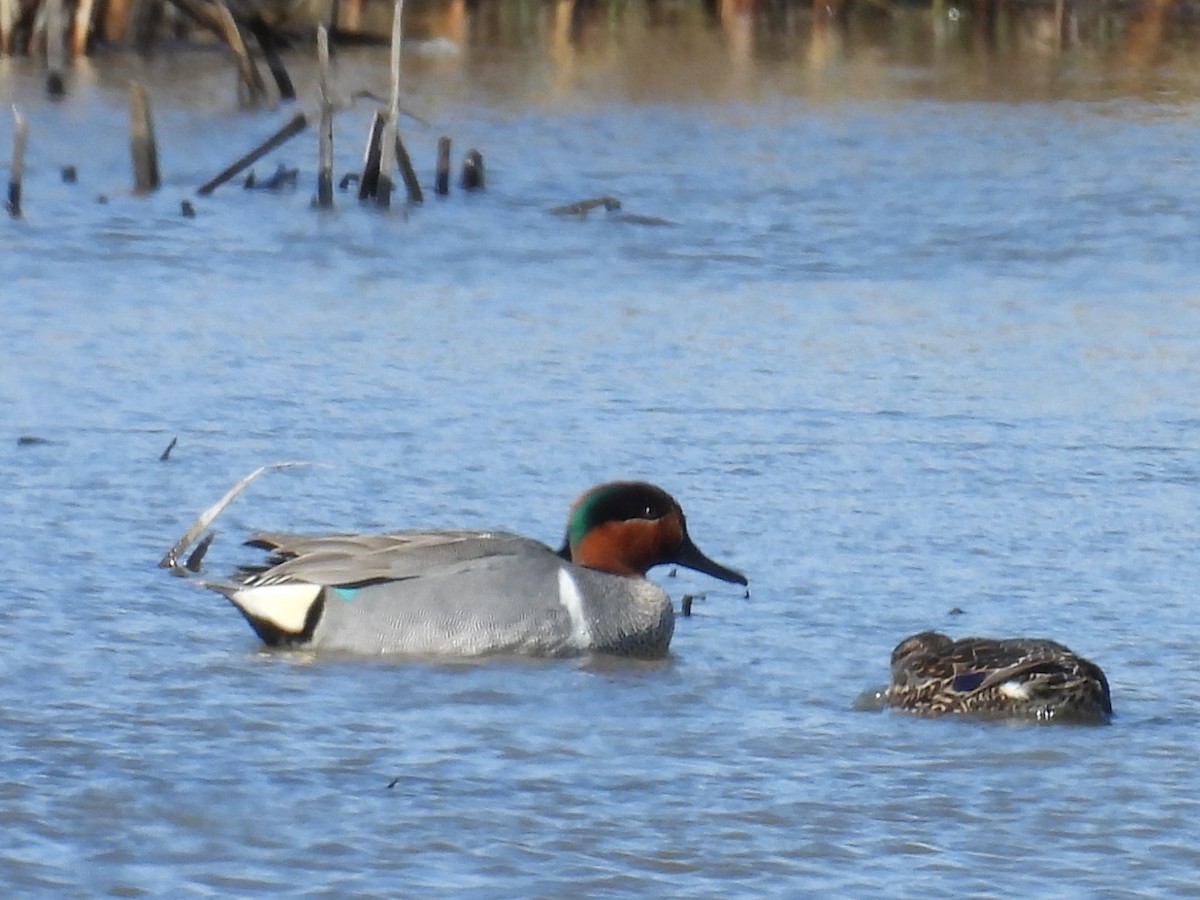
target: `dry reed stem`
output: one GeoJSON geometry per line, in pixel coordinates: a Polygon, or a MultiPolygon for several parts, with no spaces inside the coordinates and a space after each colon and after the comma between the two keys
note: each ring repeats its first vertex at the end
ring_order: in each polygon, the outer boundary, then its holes
{"type": "Polygon", "coordinates": [[[21,197],[24,159],[28,127],[25,117],[15,105],[13,109],[14,125],[13,150],[10,165],[10,175],[7,206],[11,218],[20,218],[22,214],[21,205],[21,197]]]}
{"type": "Polygon", "coordinates": [[[333,161],[333,128],[334,106],[331,94],[330,61],[327,28],[323,25],[319,25],[317,33],[320,101],[319,148],[319,167],[317,204],[319,208],[326,209],[333,207],[332,173],[333,161]]]}
{"type": "Polygon", "coordinates": [[[130,120],[130,130],[131,150],[135,184],[134,189],[136,194],[146,194],[158,189],[160,182],[156,143],[152,121],[149,98],[144,86],[134,81],[131,85],[130,120]]]}
{"type": "Polygon", "coordinates": [[[438,141],[435,188],[435,193],[443,196],[448,195],[449,191],[451,140],[450,136],[441,136],[438,141]]]}
{"type": "Polygon", "coordinates": [[[399,111],[401,59],[402,23],[404,0],[395,0],[393,18],[390,62],[391,68],[391,89],[380,141],[380,155],[379,174],[375,197],[377,204],[383,208],[390,205],[393,182],[392,173],[396,163],[396,146],[398,138],[397,126],[399,111]]]}

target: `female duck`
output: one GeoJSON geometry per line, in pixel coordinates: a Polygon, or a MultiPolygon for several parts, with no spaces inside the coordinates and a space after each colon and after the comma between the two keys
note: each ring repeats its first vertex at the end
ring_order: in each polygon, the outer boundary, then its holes
{"type": "Polygon", "coordinates": [[[557,552],[533,539],[503,532],[423,531],[317,536],[255,533],[246,543],[269,552],[265,563],[241,567],[230,582],[200,582],[230,599],[266,644],[358,653],[394,653],[465,656],[504,652],[555,657],[591,651],[646,657],[666,655],[675,619],[668,594],[644,577],[652,566],[673,562],[728,582],[747,584],[744,576],[709,559],[691,542],[680,505],[662,489],[644,482],[611,482],[591,488],[571,505],[563,547],[557,552]]]}
{"type": "Polygon", "coordinates": [[[958,712],[993,717],[1104,723],[1111,719],[1112,709],[1108,682],[1100,667],[1051,640],[1022,638],[1002,640],[970,637],[955,641],[941,633],[929,631],[907,637],[893,651],[891,661],[891,681],[883,696],[884,704],[928,717],[958,712]]]}

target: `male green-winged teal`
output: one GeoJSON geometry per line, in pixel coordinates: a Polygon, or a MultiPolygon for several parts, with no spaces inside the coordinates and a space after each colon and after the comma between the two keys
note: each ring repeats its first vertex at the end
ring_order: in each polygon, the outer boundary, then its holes
{"type": "Polygon", "coordinates": [[[706,557],[689,538],[681,506],[664,490],[645,482],[610,482],[588,489],[571,506],[563,546],[558,552],[535,540],[503,532],[426,531],[310,536],[276,533],[254,533],[247,544],[270,552],[263,564],[242,566],[231,580],[200,582],[231,600],[266,644],[358,653],[391,653],[468,656],[503,652],[557,657],[591,651],[646,657],[665,656],[673,632],[674,614],[667,592],[644,578],[649,568],[671,562],[729,582],[747,584],[745,576],[706,557]]]}
{"type": "Polygon", "coordinates": [[[1101,668],[1055,641],[1028,638],[998,639],[968,637],[956,641],[939,632],[928,631],[907,637],[896,646],[891,656],[891,681],[882,698],[886,705],[917,714],[935,716],[952,713],[965,713],[988,717],[1085,722],[1107,722],[1112,714],[1109,686],[1101,668]]]}

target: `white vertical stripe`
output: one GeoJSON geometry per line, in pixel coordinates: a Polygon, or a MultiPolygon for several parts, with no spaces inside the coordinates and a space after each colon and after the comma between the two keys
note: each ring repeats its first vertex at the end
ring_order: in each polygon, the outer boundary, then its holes
{"type": "Polygon", "coordinates": [[[589,649],[592,644],[592,635],[584,613],[582,596],[574,579],[566,566],[561,566],[558,571],[559,599],[571,619],[573,636],[578,646],[582,649],[589,649]]]}

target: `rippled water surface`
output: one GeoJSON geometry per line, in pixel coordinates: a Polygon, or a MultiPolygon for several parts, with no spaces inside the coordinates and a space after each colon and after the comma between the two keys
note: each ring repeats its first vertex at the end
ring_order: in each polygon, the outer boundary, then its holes
{"type": "MultiPolygon", "coordinates": [[[[428,183],[438,134],[485,153],[490,188],[381,214],[339,193],[334,214],[311,211],[316,141],[311,131],[258,166],[298,165],[301,187],[283,195],[223,187],[183,219],[179,201],[292,113],[237,111],[228,61],[208,51],[155,59],[99,58],[51,105],[32,62],[4,60],[0,84],[31,121],[23,221],[0,221],[0,484],[0,597],[0,884],[17,894],[603,895],[1124,896],[1192,893],[1200,860],[1196,586],[1200,581],[1200,191],[1200,106],[1194,76],[1180,62],[1099,75],[1087,54],[994,72],[852,52],[816,67],[817,48],[744,59],[728,33],[672,31],[657,66],[650,37],[588,45],[414,43],[406,64],[409,148],[428,183]],[[285,458],[329,464],[265,476],[223,515],[208,563],[218,573],[239,558],[238,535],[249,526],[306,530],[501,525],[555,543],[574,494],[608,477],[647,477],[678,496],[701,548],[751,577],[751,594],[683,571],[654,573],[674,596],[703,591],[663,662],[362,660],[264,652],[234,609],[153,566],[200,510],[256,465],[285,458]],[[854,697],[885,681],[889,651],[902,636],[923,630],[1058,638],[1107,669],[1118,715],[1110,727],[1024,727],[854,712],[854,697]],[[136,76],[154,95],[165,187],[149,199],[130,196],[124,88],[136,76]],[[597,210],[584,220],[548,215],[546,208],[605,193],[670,225],[646,225],[597,210]]],[[[337,75],[346,92],[386,83],[387,51],[355,50],[342,55],[337,75]]],[[[338,118],[338,174],[356,167],[370,111],[362,102],[338,118]]],[[[297,54],[293,74],[311,98],[316,75],[297,54]]]]}

